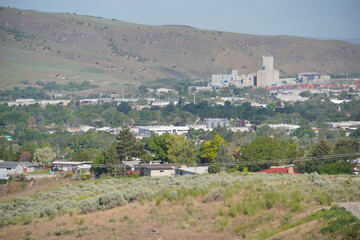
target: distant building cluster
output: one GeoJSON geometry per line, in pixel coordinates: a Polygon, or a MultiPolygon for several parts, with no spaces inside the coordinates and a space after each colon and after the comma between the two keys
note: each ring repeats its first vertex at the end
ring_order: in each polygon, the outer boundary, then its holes
{"type": "Polygon", "coordinates": [[[297,82],[300,82],[308,84],[311,83],[323,81],[327,81],[331,79],[330,75],[321,75],[315,72],[309,72],[307,73],[299,73],[297,77],[297,82]]]}
{"type": "Polygon", "coordinates": [[[230,85],[234,85],[238,87],[254,86],[259,87],[263,87],[272,86],[273,83],[278,83],[280,78],[278,70],[274,69],[274,60],[272,56],[263,56],[263,66],[261,70],[257,71],[257,73],[253,73],[240,75],[239,74],[238,70],[232,70],[231,74],[223,75],[216,74],[212,75],[211,80],[211,87],[217,88],[226,87],[230,85]]]}
{"type": "Polygon", "coordinates": [[[278,70],[274,69],[274,58],[271,56],[262,56],[263,61],[263,65],[261,70],[259,70],[255,73],[245,74],[240,75],[238,70],[232,70],[230,74],[223,74],[225,75],[217,74],[213,74],[211,77],[211,82],[209,85],[213,88],[219,88],[226,87],[230,85],[233,85],[237,87],[247,87],[249,86],[262,87],[281,86],[283,81],[285,82],[294,81],[308,84],[313,83],[327,81],[331,79],[329,75],[321,75],[315,72],[311,72],[299,73],[296,78],[290,79],[288,78],[284,79],[280,79],[280,74],[278,70]]]}

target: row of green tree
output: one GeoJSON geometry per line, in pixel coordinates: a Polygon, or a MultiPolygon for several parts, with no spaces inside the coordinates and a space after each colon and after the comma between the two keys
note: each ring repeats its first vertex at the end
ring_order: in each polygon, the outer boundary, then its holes
{"type": "MultiPolygon", "coordinates": [[[[353,171],[353,165],[349,160],[356,158],[355,154],[359,152],[360,148],[359,142],[354,140],[344,140],[337,142],[334,147],[326,141],[322,140],[309,148],[301,150],[294,141],[269,137],[256,137],[250,142],[242,146],[235,142],[228,142],[218,135],[216,135],[210,140],[205,140],[198,146],[183,136],[166,134],[160,135],[154,135],[142,141],[137,141],[129,129],[123,129],[117,138],[117,142],[113,143],[110,147],[97,156],[94,162],[98,164],[120,164],[124,161],[138,157],[144,162],[148,162],[155,159],[170,163],[174,163],[182,165],[192,165],[205,164],[210,165],[210,171],[215,172],[219,171],[225,168],[237,171],[247,170],[256,172],[260,170],[269,168],[272,165],[296,164],[297,170],[301,172],[317,172],[331,174],[347,173],[351,174],[353,171]],[[355,153],[348,157],[341,154],[355,153]]],[[[104,170],[102,167],[97,170],[104,170]]]]}

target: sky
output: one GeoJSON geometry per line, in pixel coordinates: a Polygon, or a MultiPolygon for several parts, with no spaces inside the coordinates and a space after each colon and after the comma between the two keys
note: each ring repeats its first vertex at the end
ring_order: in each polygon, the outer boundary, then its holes
{"type": "Polygon", "coordinates": [[[65,12],[102,17],[110,19],[114,18],[123,21],[152,25],[176,24],[192,26],[196,28],[261,35],[287,35],[326,39],[332,39],[349,40],[356,39],[360,41],[360,0],[0,0],[0,6],[42,11],[49,12],[65,12]]]}

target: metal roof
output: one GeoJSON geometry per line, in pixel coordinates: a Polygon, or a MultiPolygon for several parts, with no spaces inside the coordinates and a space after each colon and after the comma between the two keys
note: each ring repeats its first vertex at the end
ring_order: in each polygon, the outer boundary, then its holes
{"type": "Polygon", "coordinates": [[[0,168],[10,168],[14,169],[20,164],[25,167],[28,168],[28,167],[32,167],[32,166],[36,167],[37,165],[30,162],[23,162],[7,161],[3,161],[5,162],[0,162],[0,168]]]}

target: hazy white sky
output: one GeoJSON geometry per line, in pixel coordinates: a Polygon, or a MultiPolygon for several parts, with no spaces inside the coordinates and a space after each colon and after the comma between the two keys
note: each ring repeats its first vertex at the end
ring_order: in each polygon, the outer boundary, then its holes
{"type": "Polygon", "coordinates": [[[0,5],[5,7],[9,6],[24,9],[30,9],[49,12],[66,12],[111,18],[129,22],[154,25],[173,24],[189,25],[197,28],[265,35],[290,35],[331,39],[360,39],[360,0],[100,0],[0,0],[0,5]]]}

